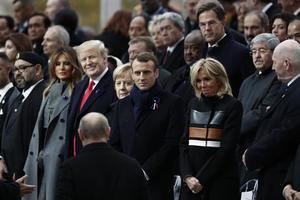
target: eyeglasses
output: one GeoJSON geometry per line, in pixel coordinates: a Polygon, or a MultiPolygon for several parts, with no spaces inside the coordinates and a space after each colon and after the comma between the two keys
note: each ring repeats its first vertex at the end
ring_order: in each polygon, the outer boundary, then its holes
{"type": "Polygon", "coordinates": [[[30,67],[34,67],[36,65],[30,65],[26,66],[22,65],[24,66],[18,66],[17,68],[15,65],[13,71],[16,72],[18,71],[19,72],[23,73],[26,69],[30,67]]]}
{"type": "Polygon", "coordinates": [[[252,55],[256,55],[256,53],[263,54],[267,53],[269,50],[270,49],[259,48],[261,49],[252,49],[250,53],[252,55]]]}

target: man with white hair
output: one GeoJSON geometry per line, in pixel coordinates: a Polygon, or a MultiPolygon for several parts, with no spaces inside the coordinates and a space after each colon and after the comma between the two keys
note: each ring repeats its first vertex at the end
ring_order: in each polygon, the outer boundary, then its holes
{"type": "Polygon", "coordinates": [[[270,199],[275,200],[281,200],[284,180],[290,163],[295,153],[300,140],[299,132],[300,128],[299,120],[300,116],[300,59],[300,46],[295,40],[286,40],[279,44],[275,49],[272,56],[273,66],[278,79],[282,82],[281,92],[270,106],[266,108],[266,110],[260,121],[258,130],[254,141],[252,145],[248,147],[243,156],[243,162],[248,170],[254,170],[258,172],[258,182],[259,180],[257,199],[260,200],[270,199]]]}
{"type": "Polygon", "coordinates": [[[167,51],[162,55],[162,59],[160,61],[159,65],[172,73],[177,69],[184,65],[185,64],[184,57],[183,46],[184,48],[184,34],[185,28],[184,21],[181,15],[172,12],[168,12],[163,14],[160,18],[160,30],[164,45],[167,46],[167,51]]]}
{"type": "Polygon", "coordinates": [[[59,25],[57,25],[49,27],[44,36],[44,38],[42,44],[44,53],[49,57],[50,57],[52,53],[56,50],[61,47],[68,46],[70,41],[70,37],[68,33],[65,29],[65,28],[59,25]]]}
{"type": "Polygon", "coordinates": [[[75,156],[82,147],[81,143],[78,136],[77,131],[79,124],[79,120],[86,114],[90,112],[106,113],[111,103],[115,101],[116,98],[114,89],[114,85],[112,76],[112,72],[108,69],[107,62],[107,51],[102,42],[98,40],[91,40],[83,43],[76,49],[78,54],[79,60],[84,71],[86,75],[84,79],[75,86],[71,99],[68,119],[67,126],[67,130],[69,135],[68,142],[68,149],[69,147],[68,156],[75,156]]]}

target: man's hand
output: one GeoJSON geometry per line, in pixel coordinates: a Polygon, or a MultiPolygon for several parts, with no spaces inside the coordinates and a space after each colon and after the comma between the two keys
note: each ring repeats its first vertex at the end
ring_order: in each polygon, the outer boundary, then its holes
{"type": "MultiPolygon", "coordinates": [[[[297,191],[294,190],[290,184],[289,184],[285,186],[283,190],[283,195],[286,200],[295,200],[294,197],[297,192],[297,191]]],[[[299,193],[299,199],[297,200],[300,200],[300,195],[299,193]]]]}
{"type": "Polygon", "coordinates": [[[16,180],[16,184],[17,182],[20,187],[20,195],[23,196],[26,194],[30,194],[31,193],[35,190],[36,186],[35,185],[31,185],[25,184],[25,180],[27,179],[27,175],[25,175],[20,178],[16,180]]]}
{"type": "Polygon", "coordinates": [[[194,177],[187,177],[185,180],[185,181],[189,188],[192,192],[193,193],[195,194],[201,192],[203,188],[204,187],[200,184],[198,179],[194,177]]]}
{"type": "Polygon", "coordinates": [[[3,176],[4,173],[7,173],[7,169],[6,164],[3,158],[0,160],[0,180],[5,180],[5,178],[3,176]]]}

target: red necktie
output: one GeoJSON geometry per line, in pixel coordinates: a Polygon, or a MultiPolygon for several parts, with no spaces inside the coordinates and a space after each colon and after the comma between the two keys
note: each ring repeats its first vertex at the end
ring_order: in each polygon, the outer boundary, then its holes
{"type": "MultiPolygon", "coordinates": [[[[83,106],[92,92],[93,90],[93,86],[95,85],[94,81],[90,81],[90,82],[82,98],[80,105],[80,110],[81,110],[83,106]]],[[[76,134],[77,136],[77,130],[75,130],[75,133],[73,137],[73,155],[76,156],[77,152],[77,139],[76,134]]]]}
{"type": "Polygon", "coordinates": [[[90,81],[90,82],[87,89],[86,90],[83,97],[82,98],[80,105],[80,110],[81,110],[83,106],[92,92],[93,88],[94,84],[95,85],[94,81],[90,81]]]}

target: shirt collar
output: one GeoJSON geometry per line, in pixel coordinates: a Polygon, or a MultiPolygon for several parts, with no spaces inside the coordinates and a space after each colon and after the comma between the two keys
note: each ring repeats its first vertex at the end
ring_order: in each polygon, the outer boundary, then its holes
{"type": "Polygon", "coordinates": [[[300,6],[293,14],[296,16],[300,13],[300,6]]]}
{"type": "Polygon", "coordinates": [[[23,99],[22,101],[23,103],[30,94],[37,84],[38,84],[42,81],[44,80],[42,79],[40,80],[33,85],[27,89],[22,91],[22,94],[24,98],[23,99]]]}
{"type": "Polygon", "coordinates": [[[11,82],[6,85],[1,89],[0,90],[0,102],[1,102],[5,95],[8,91],[9,89],[13,87],[13,85],[11,82]]]}
{"type": "Polygon", "coordinates": [[[108,67],[106,67],[102,73],[101,72],[100,76],[99,76],[95,79],[91,79],[90,77],[90,81],[94,81],[95,85],[94,83],[93,90],[99,82],[104,76],[108,70],[108,67]]]}
{"type": "Polygon", "coordinates": [[[288,88],[294,81],[300,77],[300,74],[297,75],[287,83],[288,88]]]}
{"type": "Polygon", "coordinates": [[[181,39],[177,41],[174,45],[167,48],[167,51],[171,53],[173,52],[176,47],[184,38],[183,36],[181,39]]]}
{"type": "Polygon", "coordinates": [[[225,32],[224,34],[216,43],[212,44],[212,45],[208,43],[208,47],[218,47],[218,43],[227,35],[225,32]]]}
{"type": "Polygon", "coordinates": [[[268,9],[274,4],[271,2],[267,4],[263,7],[262,12],[265,13],[269,10],[268,9]]]}

